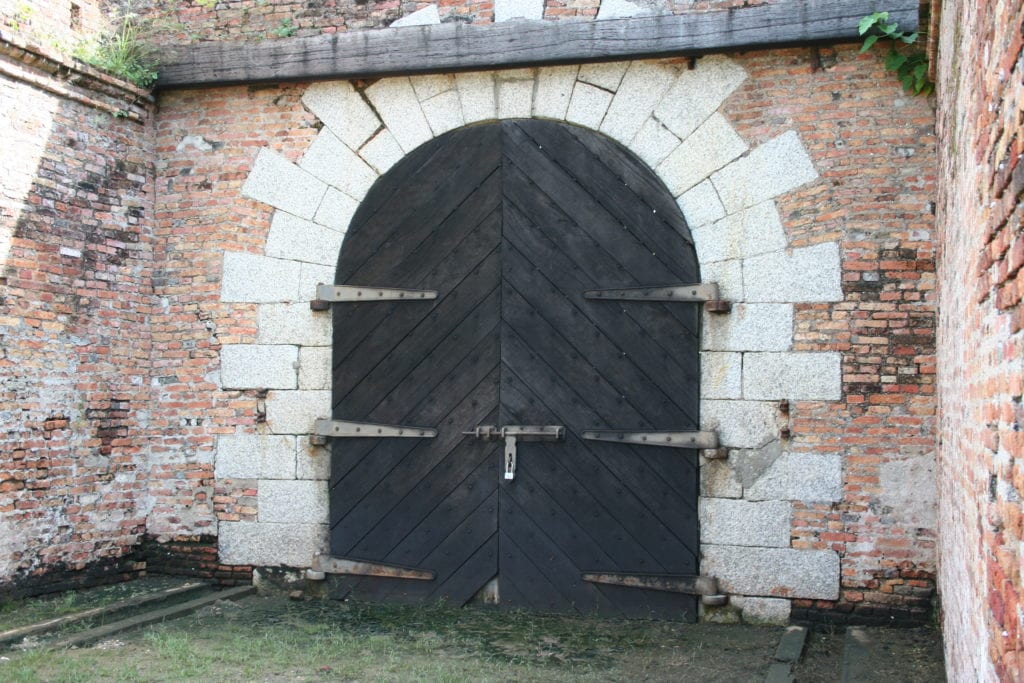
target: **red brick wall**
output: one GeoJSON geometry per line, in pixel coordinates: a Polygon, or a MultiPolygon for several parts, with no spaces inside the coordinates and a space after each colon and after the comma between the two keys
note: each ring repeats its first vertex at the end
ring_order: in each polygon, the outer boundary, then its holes
{"type": "Polygon", "coordinates": [[[1024,236],[1022,232],[1024,172],[1021,156],[1024,151],[1024,55],[1022,51],[1024,4],[1019,0],[997,3],[954,0],[942,4],[939,69],[940,195],[939,199],[940,293],[939,358],[941,523],[943,530],[940,558],[947,668],[951,680],[1020,680],[1024,673],[1024,606],[1021,602],[1022,496],[1024,492],[1024,332],[1024,309],[1020,302],[1024,289],[1024,236]]]}
{"type": "Polygon", "coordinates": [[[101,578],[105,566],[119,577],[135,569],[124,563],[144,531],[148,417],[150,408],[148,317],[151,303],[153,168],[147,107],[130,104],[145,94],[111,80],[79,74],[78,86],[70,86],[46,74],[57,63],[36,54],[34,68],[15,58],[29,54],[5,41],[0,93],[4,108],[0,133],[0,334],[0,582],[0,591],[36,580],[36,575],[59,570],[62,582],[81,570],[101,578]],[[57,96],[46,88],[64,88],[71,97],[57,96]]]}
{"type": "Polygon", "coordinates": [[[61,49],[69,52],[78,41],[106,28],[107,20],[103,7],[105,0],[0,0],[0,29],[5,33],[16,33],[30,42],[52,49],[61,49]]]}
{"type": "Polygon", "coordinates": [[[793,247],[840,239],[843,267],[844,301],[833,304],[797,304],[794,351],[837,351],[843,354],[843,400],[838,403],[799,403],[792,407],[792,451],[844,454],[844,500],[837,504],[797,504],[794,510],[794,547],[836,550],[841,555],[842,593],[839,603],[797,601],[794,618],[826,618],[836,622],[893,623],[894,619],[924,621],[930,615],[935,572],[934,490],[931,475],[934,449],[935,289],[932,201],[935,182],[933,112],[927,101],[906,96],[876,57],[845,48],[820,51],[821,69],[813,68],[812,53],[807,49],[749,54],[739,60],[752,76],[726,105],[726,114],[746,141],[764,141],[780,127],[797,129],[822,178],[778,202],[793,247]],[[893,505],[905,497],[895,490],[910,481],[921,487],[917,506],[893,505]]]}

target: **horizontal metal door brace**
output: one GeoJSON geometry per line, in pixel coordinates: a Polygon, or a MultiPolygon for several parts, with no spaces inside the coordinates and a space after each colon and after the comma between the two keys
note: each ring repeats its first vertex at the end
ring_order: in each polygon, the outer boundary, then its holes
{"type": "Polygon", "coordinates": [[[603,289],[587,290],[583,293],[584,299],[599,300],[661,302],[689,302],[704,303],[708,312],[728,312],[731,308],[731,303],[720,298],[718,283],[694,283],[612,289],[603,289]]]}
{"type": "Polygon", "coordinates": [[[407,567],[324,555],[319,554],[314,556],[312,567],[315,571],[336,574],[408,579],[429,581],[435,579],[436,575],[434,571],[407,567]]]}
{"type": "Polygon", "coordinates": [[[641,445],[691,449],[716,449],[718,445],[718,436],[716,431],[634,431],[612,430],[588,430],[581,433],[581,438],[586,440],[603,441],[636,445],[641,445]]]}
{"type": "Polygon", "coordinates": [[[463,434],[487,441],[505,439],[505,450],[503,460],[504,479],[513,480],[515,476],[518,440],[531,441],[559,441],[564,439],[565,431],[564,426],[512,425],[500,427],[491,425],[481,425],[472,430],[464,431],[463,434]]]}
{"type": "Polygon", "coordinates": [[[431,428],[414,426],[394,425],[338,420],[331,420],[324,418],[315,420],[312,440],[317,445],[323,445],[327,438],[433,438],[437,436],[437,429],[431,428]]]}
{"type": "Polygon", "coordinates": [[[422,301],[436,299],[439,293],[435,290],[406,289],[349,285],[332,285],[319,283],[317,287],[316,294],[316,299],[310,302],[310,309],[317,311],[327,310],[330,303],[343,302],[400,301],[422,301]]]}
{"type": "Polygon", "coordinates": [[[645,574],[588,572],[581,575],[582,580],[591,583],[641,589],[653,590],[702,596],[702,601],[706,606],[726,604],[727,596],[719,594],[717,578],[707,576],[672,574],[645,574]]]}

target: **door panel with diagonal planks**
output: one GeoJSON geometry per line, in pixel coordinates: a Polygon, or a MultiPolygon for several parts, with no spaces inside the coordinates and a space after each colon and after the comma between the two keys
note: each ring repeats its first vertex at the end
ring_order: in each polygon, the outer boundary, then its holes
{"type": "Polygon", "coordinates": [[[582,299],[587,289],[698,282],[699,274],[689,232],[670,195],[646,167],[612,140],[566,125],[540,121],[510,121],[457,130],[421,147],[378,181],[354,218],[339,263],[336,283],[438,290],[433,301],[343,304],[334,309],[334,418],[437,428],[434,439],[338,439],[333,446],[331,485],[331,555],[435,571],[435,581],[350,576],[346,583],[360,597],[408,601],[443,598],[462,605],[496,576],[501,604],[546,610],[694,619],[697,605],[692,596],[585,583],[582,573],[697,574],[696,453],[581,440],[580,433],[590,429],[695,430],[699,424],[699,310],[692,304],[628,303],[582,299]],[[565,425],[564,442],[519,442],[516,478],[502,479],[502,446],[462,435],[480,425],[565,425]]]}

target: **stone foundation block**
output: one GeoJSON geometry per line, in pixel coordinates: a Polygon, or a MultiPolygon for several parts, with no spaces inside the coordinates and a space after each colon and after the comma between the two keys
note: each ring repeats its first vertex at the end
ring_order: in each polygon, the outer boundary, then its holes
{"type": "Polygon", "coordinates": [[[744,284],[748,302],[818,302],[841,301],[843,297],[841,282],[842,271],[838,243],[824,243],[818,245],[756,256],[746,259],[744,265],[744,284]]]}
{"type": "Polygon", "coordinates": [[[319,524],[326,523],[328,518],[328,506],[327,483],[323,481],[305,480],[261,480],[258,485],[258,518],[260,522],[291,524],[319,524]]]}
{"type": "Polygon", "coordinates": [[[302,103],[351,149],[359,149],[380,126],[380,121],[363,98],[348,81],[329,81],[312,84],[302,96],[302,103]]]}
{"type": "Polygon", "coordinates": [[[221,300],[227,302],[274,302],[292,300],[299,294],[296,285],[299,276],[300,266],[298,262],[273,258],[249,253],[226,251],[224,255],[221,288],[221,300]]]}
{"type": "Polygon", "coordinates": [[[358,208],[359,203],[354,199],[343,193],[333,188],[329,188],[322,202],[315,215],[314,220],[317,224],[327,227],[342,234],[346,232],[353,216],[358,208]]]}
{"type": "Polygon", "coordinates": [[[538,69],[534,99],[534,117],[563,120],[566,115],[578,71],[578,66],[565,66],[543,67],[538,69]]]}
{"type": "Polygon", "coordinates": [[[790,540],[790,529],[791,505],[787,502],[778,501],[766,502],[752,502],[744,500],[709,498],[701,498],[699,504],[701,543],[767,547],[788,547],[790,540]]]}
{"type": "Polygon", "coordinates": [[[325,183],[276,153],[265,148],[260,151],[242,188],[243,195],[305,219],[312,219],[327,189],[325,183]]]}
{"type": "Polygon", "coordinates": [[[282,304],[261,304],[258,309],[258,343],[263,344],[293,344],[303,346],[326,346],[331,344],[331,315],[310,310],[308,303],[286,303],[282,304]]]}
{"type": "Polygon", "coordinates": [[[657,119],[650,116],[642,125],[629,145],[630,149],[640,157],[649,167],[653,168],[659,165],[680,143],[679,139],[660,123],[657,119]]]}
{"type": "Polygon", "coordinates": [[[382,174],[386,173],[390,168],[404,157],[404,152],[389,130],[383,129],[360,150],[360,156],[382,174]]]}
{"type": "Polygon", "coordinates": [[[681,144],[658,166],[657,171],[674,197],[678,196],[703,181],[710,175],[744,153],[748,147],[722,115],[715,113],[696,130],[683,140],[681,144]]]}
{"type": "Polygon", "coordinates": [[[636,135],[665,92],[676,78],[676,69],[663,64],[646,62],[633,62],[625,73],[601,125],[601,132],[625,144],[629,143],[636,135]]]}
{"type": "Polygon", "coordinates": [[[791,601],[787,599],[749,597],[744,596],[731,596],[730,603],[740,610],[743,623],[762,625],[785,625],[789,623],[791,611],[791,601]]]}
{"type": "Polygon", "coordinates": [[[702,496],[714,498],[740,498],[744,495],[742,486],[737,480],[732,468],[726,460],[706,460],[701,463],[700,470],[700,491],[702,496]]]}
{"type": "Polygon", "coordinates": [[[316,419],[329,417],[331,413],[330,391],[271,391],[266,399],[267,423],[271,431],[276,434],[286,434],[307,435],[311,434],[316,419]]]}
{"type": "Polygon", "coordinates": [[[713,399],[742,399],[742,353],[704,352],[701,355],[701,394],[704,398],[713,399]]]}
{"type": "Polygon", "coordinates": [[[326,550],[327,524],[290,524],[243,522],[220,522],[218,532],[218,546],[221,562],[228,564],[271,566],[310,567],[315,554],[326,550]]]}
{"type": "Polygon", "coordinates": [[[674,84],[667,92],[654,112],[655,116],[680,139],[685,139],[711,116],[746,77],[746,73],[741,66],[726,57],[711,56],[700,58],[694,70],[682,70],[674,84]]]}
{"type": "Polygon", "coordinates": [[[776,424],[777,406],[775,402],[764,402],[740,400],[701,400],[702,429],[714,429],[718,432],[720,444],[725,447],[742,448],[758,448],[778,437],[778,428],[776,424]]]}
{"type": "Polygon", "coordinates": [[[421,103],[422,110],[434,135],[438,136],[449,131],[463,126],[464,122],[460,100],[457,92],[450,90],[439,94],[421,103]]]}
{"type": "Polygon", "coordinates": [[[370,100],[383,121],[403,150],[407,153],[434,137],[424,115],[409,78],[394,77],[380,80],[365,90],[365,94],[370,100]]]}
{"type": "Polygon", "coordinates": [[[842,388],[841,364],[842,356],[838,353],[791,352],[787,353],[749,353],[744,355],[743,386],[744,398],[764,400],[777,399],[810,400],[840,400],[842,388]]]}
{"type": "Polygon", "coordinates": [[[455,78],[463,113],[465,124],[496,119],[497,112],[493,74],[489,72],[469,72],[456,74],[455,78]]]}
{"type": "Polygon", "coordinates": [[[598,129],[612,98],[612,93],[582,82],[577,81],[566,115],[566,121],[594,129],[598,129]]]}
{"type": "Polygon", "coordinates": [[[266,244],[267,255],[272,257],[333,266],[336,262],[344,236],[341,232],[278,210],[273,217],[266,244]]]}
{"type": "MultiPolygon", "coordinates": [[[[679,196],[677,202],[691,229],[717,221],[725,217],[725,210],[713,186],[709,180],[705,180],[679,196]]],[[[705,247],[701,242],[702,237],[694,230],[694,241],[699,254],[705,247]]]]}
{"type": "Polygon", "coordinates": [[[217,440],[217,450],[214,473],[217,479],[294,479],[296,475],[296,438],[291,436],[252,434],[220,435],[217,440]]]}
{"type": "Polygon", "coordinates": [[[578,81],[590,84],[607,91],[616,92],[620,83],[630,64],[629,60],[617,62],[583,64],[579,68],[578,81]]]}
{"type": "Polygon", "coordinates": [[[776,197],[816,179],[818,175],[796,132],[791,130],[763,144],[744,157],[723,168],[712,176],[712,181],[719,193],[727,212],[731,213],[776,197]]]}
{"type": "Polygon", "coordinates": [[[299,350],[299,357],[298,388],[306,390],[331,390],[331,365],[332,351],[330,347],[304,347],[299,350]]]}
{"type": "Polygon", "coordinates": [[[703,347],[707,350],[724,351],[783,351],[791,348],[793,333],[793,306],[785,304],[734,304],[731,313],[724,315],[705,314],[703,347]]]}
{"type": "Polygon", "coordinates": [[[728,593],[757,596],[836,600],[839,596],[840,578],[840,564],[838,554],[830,550],[800,550],[785,548],[758,548],[729,545],[702,545],[701,573],[718,578],[721,589],[728,593]]]}
{"type": "Polygon", "coordinates": [[[323,129],[317,136],[306,151],[298,166],[354,199],[361,200],[378,177],[376,171],[363,161],[358,155],[345,145],[328,129],[323,129]]]}
{"type": "Polygon", "coordinates": [[[746,490],[745,497],[749,500],[788,500],[808,502],[829,502],[842,500],[842,457],[836,454],[798,453],[785,452],[746,490]]]}
{"type": "Polygon", "coordinates": [[[223,345],[220,352],[221,368],[221,387],[227,389],[251,389],[255,388],[278,389],[295,389],[297,382],[296,364],[298,359],[298,347],[287,345],[247,345],[223,345]]]}
{"type": "MultiPolygon", "coordinates": [[[[498,117],[502,119],[521,118],[529,118],[531,114],[534,82],[530,72],[528,78],[512,78],[502,72],[498,72],[497,79],[498,117]]],[[[515,70],[515,74],[522,74],[522,70],[515,70]]]]}
{"type": "Polygon", "coordinates": [[[786,248],[788,243],[778,210],[773,202],[765,202],[721,219],[710,225],[698,226],[693,229],[693,235],[700,263],[744,258],[770,252],[776,252],[786,248]]]}

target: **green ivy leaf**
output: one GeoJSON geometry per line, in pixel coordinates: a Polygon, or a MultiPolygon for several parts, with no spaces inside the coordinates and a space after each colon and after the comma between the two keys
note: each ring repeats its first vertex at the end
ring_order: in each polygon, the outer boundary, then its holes
{"type": "Polygon", "coordinates": [[[915,32],[914,33],[901,36],[900,39],[903,42],[907,44],[912,44],[916,42],[919,37],[919,33],[915,32]]]}
{"type": "Polygon", "coordinates": [[[861,19],[858,25],[859,35],[863,35],[880,21],[887,20],[889,16],[889,12],[877,12],[866,16],[861,19]]]}
{"type": "Polygon", "coordinates": [[[865,52],[873,46],[882,36],[877,34],[869,36],[865,39],[864,43],[860,50],[861,54],[865,52]]]}
{"type": "Polygon", "coordinates": [[[886,70],[897,71],[905,65],[908,59],[908,57],[893,50],[886,56],[885,63],[886,70]]]}

